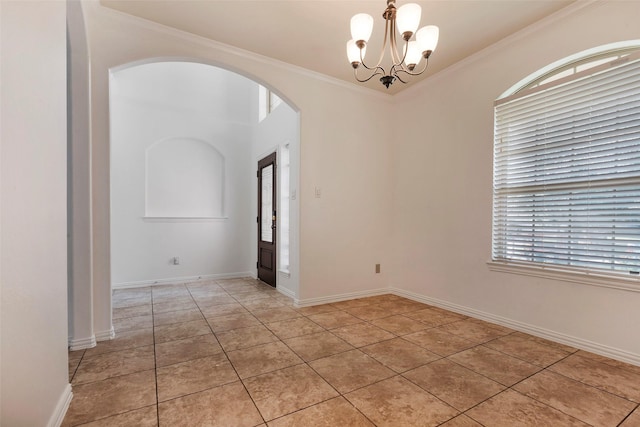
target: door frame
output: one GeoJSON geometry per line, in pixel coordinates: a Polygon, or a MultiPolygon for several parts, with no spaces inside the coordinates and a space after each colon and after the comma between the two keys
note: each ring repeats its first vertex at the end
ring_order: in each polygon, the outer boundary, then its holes
{"type": "Polygon", "coordinates": [[[279,209],[279,185],[278,158],[278,151],[277,149],[259,159],[257,163],[257,236],[257,261],[256,266],[258,279],[275,288],[277,287],[277,278],[279,269],[278,262],[278,245],[279,241],[278,236],[279,219],[278,215],[279,209]],[[272,182],[272,202],[271,223],[272,237],[271,242],[266,242],[262,240],[262,231],[263,227],[262,214],[262,180],[261,171],[270,165],[273,167],[272,182]],[[271,267],[270,271],[263,267],[262,258],[262,254],[264,250],[271,251],[271,267]]]}

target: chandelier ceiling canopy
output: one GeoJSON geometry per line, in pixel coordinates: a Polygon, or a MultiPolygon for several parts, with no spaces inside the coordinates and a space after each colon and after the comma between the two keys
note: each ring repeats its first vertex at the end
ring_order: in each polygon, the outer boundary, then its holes
{"type": "Polygon", "coordinates": [[[385,28],[384,41],[378,61],[375,65],[365,63],[365,56],[367,49],[367,43],[372,33],[374,20],[372,16],[362,13],[354,15],[351,19],[351,33],[352,39],[347,42],[347,56],[353,68],[356,81],[365,82],[381,74],[380,80],[387,89],[396,80],[407,84],[407,77],[420,75],[426,70],[429,58],[437,46],[439,35],[439,28],[432,25],[424,26],[418,30],[421,17],[421,7],[414,3],[408,3],[396,9],[395,0],[387,0],[387,7],[382,15],[385,20],[385,28]],[[387,71],[381,65],[388,45],[392,64],[387,71]],[[399,33],[404,41],[403,49],[398,52],[397,39],[399,33]],[[361,78],[358,74],[361,65],[367,71],[367,75],[361,78]]]}

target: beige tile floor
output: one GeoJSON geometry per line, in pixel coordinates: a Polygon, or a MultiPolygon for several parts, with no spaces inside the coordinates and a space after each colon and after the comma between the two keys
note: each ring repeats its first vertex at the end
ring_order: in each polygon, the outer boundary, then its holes
{"type": "Polygon", "coordinates": [[[63,426],[303,426],[509,426],[640,426],[640,367],[629,365],[502,327],[392,295],[385,295],[305,308],[295,308],[290,299],[251,278],[114,291],[113,299],[116,338],[89,350],[69,353],[69,367],[74,396],[63,426]]]}

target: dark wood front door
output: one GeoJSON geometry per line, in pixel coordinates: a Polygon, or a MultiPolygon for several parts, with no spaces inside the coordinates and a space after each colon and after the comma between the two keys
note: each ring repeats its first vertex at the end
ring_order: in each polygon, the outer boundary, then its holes
{"type": "Polygon", "coordinates": [[[277,204],[276,191],[276,152],[258,161],[258,260],[257,264],[258,268],[258,278],[264,282],[274,287],[276,286],[276,208],[277,204]]]}

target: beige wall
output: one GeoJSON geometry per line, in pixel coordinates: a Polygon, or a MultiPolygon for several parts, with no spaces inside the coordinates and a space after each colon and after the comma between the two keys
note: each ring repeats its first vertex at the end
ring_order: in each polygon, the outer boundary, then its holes
{"type": "Polygon", "coordinates": [[[128,63],[162,57],[188,58],[229,68],[276,89],[300,112],[300,281],[296,296],[304,304],[384,289],[390,286],[408,294],[525,330],[640,364],[640,342],[629,339],[629,325],[638,322],[639,293],[536,277],[490,272],[487,266],[491,247],[491,200],[493,101],[515,83],[550,63],[594,46],[640,37],[634,17],[638,15],[638,2],[581,2],[392,98],[297,68],[124,15],[90,2],[85,8],[92,60],[92,106],[93,277],[96,332],[110,327],[109,266],[109,200],[108,69],[128,63]],[[382,263],[382,274],[374,274],[374,264],[382,263]],[[314,196],[316,186],[322,191],[319,199],[314,196]]]}
{"type": "Polygon", "coordinates": [[[384,271],[388,257],[391,187],[389,144],[392,129],[383,125],[390,101],[386,96],[268,59],[232,49],[220,44],[130,17],[102,7],[96,2],[83,3],[91,57],[91,145],[92,155],[91,172],[93,203],[93,275],[95,336],[110,328],[109,215],[109,142],[108,69],[135,61],[143,61],[152,58],[187,58],[223,67],[238,72],[274,88],[300,112],[301,121],[300,186],[298,192],[300,207],[300,283],[297,296],[300,300],[309,302],[319,298],[383,288],[388,284],[384,274],[375,275],[374,264],[382,262],[384,271]],[[321,198],[313,197],[316,186],[321,188],[321,198]]]}
{"type": "Polygon", "coordinates": [[[90,131],[89,118],[90,111],[89,70],[89,57],[81,5],[76,1],[68,1],[67,5],[68,57],[68,133],[69,137],[68,152],[68,179],[67,218],[69,241],[67,250],[69,261],[68,277],[69,333],[69,345],[72,350],[89,347],[95,345],[92,313],[93,291],[91,286],[91,180],[86,178],[90,175],[90,147],[88,143],[90,131]]]}
{"type": "Polygon", "coordinates": [[[589,48],[620,41],[640,38],[637,19],[640,14],[640,2],[599,2],[580,9],[567,16],[545,20],[546,24],[522,32],[433,77],[419,87],[396,96],[397,114],[406,121],[423,125],[397,129],[394,171],[394,270],[390,285],[489,318],[539,334],[545,335],[640,364],[640,346],[635,325],[640,324],[640,282],[635,292],[591,286],[583,284],[489,271],[486,263],[491,257],[493,101],[517,82],[546,65],[589,48]]]}
{"type": "Polygon", "coordinates": [[[66,177],[66,66],[65,3],[44,1],[22,2],[4,2],[0,3],[1,25],[1,131],[0,169],[1,191],[0,210],[1,356],[1,406],[0,425],[15,427],[58,426],[71,397],[71,389],[68,383],[67,340],[66,177]]]}

